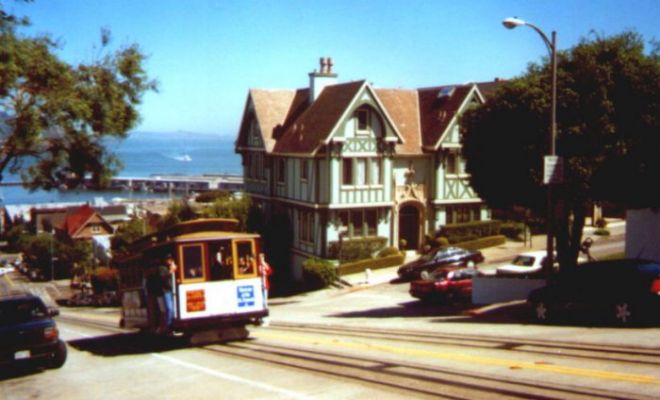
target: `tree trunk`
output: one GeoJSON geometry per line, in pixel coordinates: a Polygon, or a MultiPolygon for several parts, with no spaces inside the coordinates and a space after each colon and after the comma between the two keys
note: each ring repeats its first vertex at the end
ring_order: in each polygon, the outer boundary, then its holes
{"type": "Polygon", "coordinates": [[[576,267],[582,240],[582,233],[584,226],[586,214],[586,208],[583,202],[578,201],[570,202],[563,200],[558,207],[559,211],[555,229],[557,242],[557,252],[560,268],[565,271],[576,267]]]}

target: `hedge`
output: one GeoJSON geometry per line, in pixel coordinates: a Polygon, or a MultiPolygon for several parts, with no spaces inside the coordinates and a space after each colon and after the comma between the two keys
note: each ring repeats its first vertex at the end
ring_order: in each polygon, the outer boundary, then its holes
{"type": "Polygon", "coordinates": [[[338,280],[338,272],[336,267],[329,261],[315,258],[309,258],[303,264],[303,276],[306,289],[311,290],[321,289],[326,287],[338,280]]]}
{"type": "Polygon", "coordinates": [[[348,262],[370,258],[375,252],[380,250],[386,246],[387,242],[387,238],[381,237],[369,237],[365,238],[346,239],[341,242],[341,247],[339,241],[330,242],[329,255],[331,258],[338,259],[340,263],[348,262]]]}
{"type": "Polygon", "coordinates": [[[338,269],[340,275],[345,275],[362,272],[368,268],[373,270],[383,268],[394,266],[402,264],[405,258],[405,254],[399,253],[398,254],[356,261],[339,265],[337,269],[338,269]]]}
{"type": "Polygon", "coordinates": [[[494,235],[464,242],[456,243],[455,246],[463,248],[469,250],[479,250],[485,248],[501,245],[506,243],[507,238],[503,235],[494,235]]]}
{"type": "Polygon", "coordinates": [[[500,234],[501,221],[493,220],[491,221],[477,221],[466,223],[444,225],[440,231],[436,233],[436,237],[446,237],[451,245],[461,242],[465,242],[484,237],[496,235],[500,234]]]}
{"type": "Polygon", "coordinates": [[[515,240],[522,240],[525,233],[526,228],[524,223],[520,222],[503,222],[500,227],[500,233],[508,238],[515,240]]]}

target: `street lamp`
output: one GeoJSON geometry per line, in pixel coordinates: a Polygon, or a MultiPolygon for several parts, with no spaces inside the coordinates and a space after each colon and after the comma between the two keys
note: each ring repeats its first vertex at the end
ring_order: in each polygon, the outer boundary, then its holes
{"type": "Polygon", "coordinates": [[[552,82],[551,89],[551,112],[550,129],[548,141],[548,154],[544,159],[544,182],[547,186],[547,263],[543,266],[546,276],[550,275],[552,270],[554,255],[554,227],[553,222],[554,218],[553,207],[553,185],[561,182],[562,167],[561,161],[556,155],[556,119],[557,97],[557,72],[556,49],[556,32],[552,30],[551,39],[550,41],[546,34],[534,24],[525,21],[516,17],[503,19],[502,24],[508,29],[513,29],[519,26],[527,26],[535,30],[542,38],[550,54],[552,82]]]}

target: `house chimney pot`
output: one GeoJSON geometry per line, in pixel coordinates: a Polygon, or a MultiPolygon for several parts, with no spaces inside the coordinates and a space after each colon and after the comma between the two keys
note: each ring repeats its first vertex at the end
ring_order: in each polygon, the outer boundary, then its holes
{"type": "Polygon", "coordinates": [[[325,74],[326,73],[327,63],[326,58],[322,57],[320,59],[320,72],[321,74],[325,74]]]}
{"type": "Polygon", "coordinates": [[[333,61],[331,57],[322,57],[319,59],[320,67],[319,73],[315,70],[309,74],[310,79],[309,92],[309,102],[311,103],[315,101],[326,86],[334,85],[336,82],[337,75],[332,71],[333,61]]]}

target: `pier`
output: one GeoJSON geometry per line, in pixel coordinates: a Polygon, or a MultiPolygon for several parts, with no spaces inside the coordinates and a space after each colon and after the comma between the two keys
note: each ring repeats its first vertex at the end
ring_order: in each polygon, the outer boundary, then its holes
{"type": "MultiPolygon", "coordinates": [[[[120,176],[112,178],[108,190],[115,190],[140,191],[153,192],[176,192],[180,193],[199,192],[217,190],[235,192],[243,190],[244,186],[243,176],[239,175],[223,174],[204,174],[199,176],[176,175],[152,175],[148,177],[124,177],[120,176]]],[[[22,186],[21,181],[10,180],[0,182],[0,186],[22,186]]],[[[89,189],[93,189],[92,184],[90,180],[86,180],[84,185],[89,189]]]]}
{"type": "Polygon", "coordinates": [[[115,190],[127,190],[157,192],[199,192],[217,190],[234,192],[243,190],[243,176],[238,175],[220,174],[205,174],[198,176],[176,175],[153,175],[149,177],[116,177],[111,179],[110,189],[115,190]]]}

